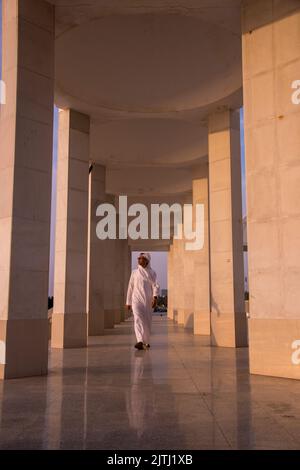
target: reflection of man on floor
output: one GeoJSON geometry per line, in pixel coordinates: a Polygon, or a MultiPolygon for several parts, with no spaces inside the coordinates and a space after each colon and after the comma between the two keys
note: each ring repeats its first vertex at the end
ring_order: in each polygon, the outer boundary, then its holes
{"type": "Polygon", "coordinates": [[[141,253],[138,258],[138,267],[132,272],[128,288],[126,304],[128,309],[132,308],[134,319],[134,328],[137,342],[135,346],[138,349],[145,349],[150,347],[149,341],[151,332],[152,316],[153,309],[157,303],[157,297],[159,292],[159,288],[155,271],[151,268],[150,263],[151,257],[149,253],[141,253]]]}
{"type": "Polygon", "coordinates": [[[151,430],[155,421],[155,414],[156,410],[155,403],[155,393],[153,385],[151,355],[141,355],[136,351],[137,355],[132,358],[132,365],[131,384],[130,388],[127,392],[126,403],[126,407],[128,415],[130,427],[136,431],[138,438],[146,437],[147,431],[151,430]],[[145,383],[150,386],[145,387],[145,383]]]}

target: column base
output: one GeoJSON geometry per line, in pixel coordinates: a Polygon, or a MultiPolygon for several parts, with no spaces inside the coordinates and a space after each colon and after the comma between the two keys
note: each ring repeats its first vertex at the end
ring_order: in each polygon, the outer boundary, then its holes
{"type": "Polygon", "coordinates": [[[184,323],[184,327],[187,329],[193,329],[194,327],[194,314],[193,310],[189,309],[184,309],[183,311],[184,323]]]}
{"type": "Polygon", "coordinates": [[[0,320],[1,359],[0,370],[0,379],[8,379],[35,376],[39,376],[47,374],[48,362],[48,319],[17,319],[15,320],[0,320]]]}
{"type": "Polygon", "coordinates": [[[104,325],[105,329],[110,329],[114,328],[115,320],[115,309],[108,309],[104,310],[104,325]]]}
{"type": "Polygon", "coordinates": [[[174,320],[174,312],[173,308],[167,308],[167,318],[171,319],[169,320],[174,320]]]}
{"type": "Polygon", "coordinates": [[[237,313],[216,312],[212,311],[211,314],[211,340],[213,346],[226,347],[247,347],[248,345],[247,320],[245,312],[237,313]]]}
{"type": "Polygon", "coordinates": [[[124,322],[126,318],[126,312],[124,307],[123,306],[120,310],[121,318],[121,320],[119,321],[124,322]]]}
{"type": "Polygon", "coordinates": [[[195,310],[194,317],[194,334],[197,335],[210,335],[211,333],[210,316],[210,312],[206,311],[205,312],[197,310],[195,310]]]}
{"type": "Polygon", "coordinates": [[[88,336],[100,336],[104,334],[104,311],[99,310],[101,311],[93,312],[89,312],[88,317],[88,336]]]}
{"type": "Polygon", "coordinates": [[[114,314],[114,324],[120,324],[121,322],[121,309],[115,309],[114,314]]]}
{"type": "Polygon", "coordinates": [[[184,325],[185,321],[185,313],[184,309],[177,309],[177,323],[180,325],[184,325]]]}
{"type": "Polygon", "coordinates": [[[79,348],[87,346],[87,322],[88,318],[86,313],[78,313],[66,314],[54,313],[52,317],[52,333],[51,344],[52,348],[64,349],[65,348],[79,348]]]}
{"type": "Polygon", "coordinates": [[[248,319],[249,329],[249,349],[250,373],[254,374],[295,379],[300,379],[300,319],[248,319]],[[295,343],[298,339],[298,345],[295,343]]]}

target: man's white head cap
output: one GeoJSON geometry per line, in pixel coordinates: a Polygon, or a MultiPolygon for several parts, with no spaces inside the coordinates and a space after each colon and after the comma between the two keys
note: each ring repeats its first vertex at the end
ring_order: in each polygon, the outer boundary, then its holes
{"type": "Polygon", "coordinates": [[[148,262],[149,264],[151,260],[151,256],[150,253],[146,253],[142,252],[139,256],[145,258],[148,262]]]}

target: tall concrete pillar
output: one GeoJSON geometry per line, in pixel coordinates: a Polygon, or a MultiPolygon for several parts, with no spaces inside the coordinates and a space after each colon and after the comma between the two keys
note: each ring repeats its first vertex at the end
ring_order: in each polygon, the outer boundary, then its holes
{"type": "Polygon", "coordinates": [[[175,239],[174,237],[173,242],[173,280],[173,305],[174,319],[179,325],[184,325],[184,268],[183,257],[184,239],[175,239]]]}
{"type": "Polygon", "coordinates": [[[2,61],[2,78],[6,85],[6,104],[1,106],[0,123],[0,311],[0,378],[12,378],[45,374],[47,370],[48,348],[48,328],[47,309],[49,266],[51,187],[53,122],[54,64],[54,8],[48,3],[41,0],[32,1],[2,0],[2,21],[3,46],[2,61]]]}
{"type": "Polygon", "coordinates": [[[89,151],[89,135],[90,121],[88,116],[72,110],[64,110],[59,113],[59,141],[57,179],[56,241],[55,246],[54,304],[54,311],[52,319],[52,333],[51,338],[53,348],[85,347],[87,343],[87,283],[88,227],[89,151]]]}
{"type": "Polygon", "coordinates": [[[240,144],[240,135],[239,112],[225,110],[214,114],[209,117],[209,192],[210,214],[210,247],[211,269],[211,327],[212,343],[219,346],[238,347],[247,346],[247,327],[244,303],[243,244],[242,219],[241,185],[240,144]]]}
{"type": "Polygon", "coordinates": [[[90,176],[90,215],[89,238],[90,242],[89,247],[89,253],[88,302],[88,336],[95,336],[104,334],[104,305],[103,286],[105,273],[104,271],[103,260],[106,240],[99,240],[96,234],[96,228],[98,221],[96,214],[98,205],[106,201],[105,186],[105,174],[106,170],[104,166],[93,164],[90,176]]]}
{"type": "Polygon", "coordinates": [[[194,267],[195,252],[193,251],[186,250],[185,247],[186,240],[183,240],[182,252],[183,260],[183,282],[182,286],[183,290],[183,324],[185,328],[193,330],[194,326],[194,297],[195,291],[194,286],[195,282],[194,267]]]}
{"type": "Polygon", "coordinates": [[[115,269],[113,279],[113,296],[114,318],[114,324],[118,324],[122,321],[124,304],[124,252],[124,248],[128,245],[127,240],[117,239],[114,242],[114,247],[115,269]]]}
{"type": "MultiPolygon", "coordinates": [[[[90,177],[90,209],[91,217],[90,222],[89,271],[89,277],[88,288],[89,292],[88,311],[88,315],[89,319],[88,328],[89,335],[94,336],[103,334],[105,328],[110,328],[124,320],[126,315],[125,308],[125,291],[127,288],[130,272],[130,253],[128,244],[128,240],[121,240],[117,238],[116,240],[98,240],[96,233],[96,227],[99,220],[96,216],[96,210],[99,204],[106,202],[114,205],[115,201],[114,196],[105,194],[105,167],[94,164],[90,177]]],[[[117,224],[117,237],[118,235],[118,222],[117,224]]]]}
{"type": "Polygon", "coordinates": [[[167,315],[169,319],[173,320],[174,318],[174,290],[173,286],[174,280],[174,265],[173,261],[174,255],[174,247],[172,242],[170,246],[168,254],[167,277],[168,275],[167,283],[168,281],[168,300],[167,315]]]}
{"type": "Polygon", "coordinates": [[[131,254],[128,243],[128,239],[118,239],[114,241],[114,257],[115,269],[113,275],[113,297],[114,319],[114,324],[118,324],[125,320],[126,313],[125,308],[127,290],[129,279],[131,272],[131,254]]]}
{"type": "Polygon", "coordinates": [[[124,254],[124,264],[123,277],[124,281],[123,302],[123,312],[124,320],[126,320],[130,317],[131,313],[127,310],[126,305],[126,300],[127,292],[129,281],[131,274],[131,248],[127,239],[127,243],[125,246],[123,256],[124,254]]]}
{"type": "Polygon", "coordinates": [[[194,251],[194,281],[193,285],[194,291],[194,334],[206,335],[210,335],[211,331],[210,324],[210,267],[209,244],[209,213],[208,180],[208,165],[207,163],[201,166],[198,178],[193,180],[193,203],[194,215],[196,205],[201,203],[204,207],[204,245],[202,249],[194,251]]]}
{"type": "Polygon", "coordinates": [[[300,108],[299,97],[294,82],[300,79],[300,3],[290,0],[280,1],[261,0],[253,5],[249,2],[244,2],[242,16],[243,43],[243,73],[247,198],[248,220],[247,219],[249,272],[250,310],[249,330],[250,368],[251,373],[300,379],[299,353],[300,327],[299,297],[300,275],[300,204],[300,108]]]}
{"type": "MultiPolygon", "coordinates": [[[[117,240],[108,239],[104,241],[104,252],[103,263],[104,281],[103,285],[104,307],[104,324],[105,328],[113,328],[115,324],[116,310],[116,300],[115,296],[116,292],[116,271],[118,270],[117,261],[118,257],[116,251],[117,243],[116,245],[117,240]]],[[[106,202],[115,205],[115,197],[112,195],[106,194],[106,202]]]]}
{"type": "Polygon", "coordinates": [[[123,251],[123,285],[123,290],[122,295],[123,293],[122,302],[122,321],[126,320],[130,315],[130,313],[125,306],[128,286],[129,281],[131,273],[131,250],[127,240],[124,240],[123,251]]]}

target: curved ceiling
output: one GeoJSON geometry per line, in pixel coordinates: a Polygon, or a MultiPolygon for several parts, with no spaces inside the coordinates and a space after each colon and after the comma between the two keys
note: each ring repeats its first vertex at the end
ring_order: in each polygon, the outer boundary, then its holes
{"type": "Polygon", "coordinates": [[[234,93],[241,85],[241,48],[240,37],[224,29],[192,16],[142,14],[144,15],[116,15],[98,18],[70,29],[56,39],[56,83],[59,90],[63,90],[71,97],[78,98],[86,104],[90,103],[95,107],[120,111],[149,113],[185,111],[200,108],[234,93]]]}
{"type": "Polygon", "coordinates": [[[91,157],[93,161],[112,167],[116,165],[121,166],[178,166],[184,164],[189,164],[202,157],[207,155],[208,150],[207,133],[207,128],[202,126],[197,122],[190,122],[167,119],[130,119],[132,120],[114,121],[98,125],[93,123],[91,129],[91,157]]]}
{"type": "Polygon", "coordinates": [[[55,77],[56,89],[55,100],[58,107],[69,107],[87,114],[91,117],[91,159],[107,167],[107,193],[126,194],[136,197],[164,197],[191,194],[192,179],[195,175],[195,164],[204,159],[207,154],[207,129],[205,125],[207,116],[216,109],[224,107],[239,108],[242,103],[242,84],[240,8],[241,0],[103,0],[51,0],[56,6],[56,68],[55,77]]]}
{"type": "Polygon", "coordinates": [[[192,191],[192,180],[197,177],[200,161],[198,165],[193,165],[182,168],[171,168],[165,167],[157,169],[150,167],[135,167],[133,172],[131,168],[108,168],[106,172],[106,192],[114,195],[122,194],[130,196],[134,196],[149,197],[175,195],[181,196],[192,191]]]}

